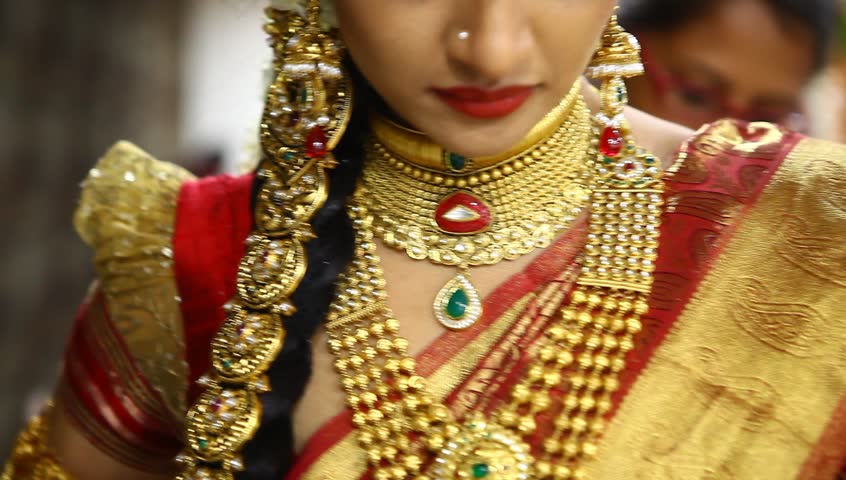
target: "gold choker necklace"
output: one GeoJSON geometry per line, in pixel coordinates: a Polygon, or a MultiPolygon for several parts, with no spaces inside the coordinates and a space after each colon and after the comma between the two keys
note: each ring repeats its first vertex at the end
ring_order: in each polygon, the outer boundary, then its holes
{"type": "Polygon", "coordinates": [[[470,266],[497,264],[504,260],[514,260],[539,248],[546,248],[555,237],[571,225],[587,205],[590,195],[591,162],[584,159],[595,157],[595,144],[589,109],[575,90],[531,132],[539,141],[526,145],[524,141],[518,154],[472,160],[443,151],[429,141],[397,126],[387,128],[386,120],[378,118],[373,121],[375,135],[367,147],[362,200],[374,217],[373,232],[388,246],[405,251],[410,258],[458,268],[458,272],[436,295],[433,307],[435,316],[448,329],[461,330],[473,325],[482,315],[481,299],[470,279],[470,266]],[[397,152],[403,152],[413,158],[400,157],[397,152]]]}

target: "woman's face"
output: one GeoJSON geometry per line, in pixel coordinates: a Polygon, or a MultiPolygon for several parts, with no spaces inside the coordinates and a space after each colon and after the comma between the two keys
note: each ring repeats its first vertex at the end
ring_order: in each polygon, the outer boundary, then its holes
{"type": "Polygon", "coordinates": [[[514,145],[564,97],[585,68],[613,9],[616,0],[335,0],[342,36],[355,63],[368,81],[399,117],[449,150],[471,157],[496,154],[514,145]]]}
{"type": "Polygon", "coordinates": [[[655,32],[638,35],[643,45],[647,76],[630,81],[630,97],[633,105],[660,117],[695,128],[723,117],[728,117],[784,123],[794,121],[799,110],[804,88],[812,76],[812,57],[813,41],[809,30],[797,22],[791,23],[777,17],[766,2],[758,0],[733,0],[715,3],[716,8],[698,17],[676,31],[663,33],[655,32]]]}

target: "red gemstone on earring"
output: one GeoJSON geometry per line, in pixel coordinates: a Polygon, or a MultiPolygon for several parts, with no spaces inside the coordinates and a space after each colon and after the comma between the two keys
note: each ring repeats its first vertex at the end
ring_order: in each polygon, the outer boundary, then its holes
{"type": "Polygon", "coordinates": [[[327,153],[327,146],[328,140],[325,133],[321,127],[314,127],[307,136],[305,145],[306,151],[306,157],[311,158],[324,157],[327,153]]]}
{"type": "Polygon", "coordinates": [[[435,211],[435,220],[439,228],[446,233],[455,234],[473,234],[483,231],[489,227],[492,221],[492,211],[482,200],[466,192],[460,191],[443,198],[435,211]]]}
{"type": "Polygon", "coordinates": [[[618,156],[622,150],[624,142],[624,139],[622,133],[619,128],[610,126],[605,128],[601,135],[599,147],[601,153],[607,157],[614,158],[618,156]]]}

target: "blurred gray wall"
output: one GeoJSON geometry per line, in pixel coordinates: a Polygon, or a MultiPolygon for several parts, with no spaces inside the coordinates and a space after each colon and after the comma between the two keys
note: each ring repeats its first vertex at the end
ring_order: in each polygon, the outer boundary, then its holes
{"type": "Polygon", "coordinates": [[[126,138],[142,145],[161,159],[175,159],[178,139],[180,68],[183,2],[175,0],[136,1],[132,0],[0,0],[0,429],[0,463],[4,460],[29,405],[37,403],[39,395],[48,395],[58,370],[63,345],[77,306],[93,276],[89,252],[71,229],[71,216],[78,193],[78,184],[99,156],[115,139],[126,138]]]}

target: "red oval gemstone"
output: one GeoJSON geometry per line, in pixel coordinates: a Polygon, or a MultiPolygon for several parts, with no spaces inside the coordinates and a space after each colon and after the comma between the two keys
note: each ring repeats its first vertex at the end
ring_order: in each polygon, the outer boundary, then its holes
{"type": "Polygon", "coordinates": [[[492,223],[492,214],[491,210],[484,201],[467,192],[459,191],[448,196],[441,200],[435,213],[435,220],[439,228],[447,233],[456,234],[472,234],[485,230],[492,223]]]}
{"type": "Polygon", "coordinates": [[[601,135],[599,147],[600,151],[604,156],[613,158],[618,156],[622,150],[624,142],[624,139],[622,133],[619,128],[609,126],[605,128],[601,135]]]}
{"type": "Polygon", "coordinates": [[[310,132],[306,139],[305,149],[306,147],[306,157],[311,158],[322,157],[326,155],[327,151],[327,146],[328,140],[325,133],[321,127],[314,127],[310,132]]]}

